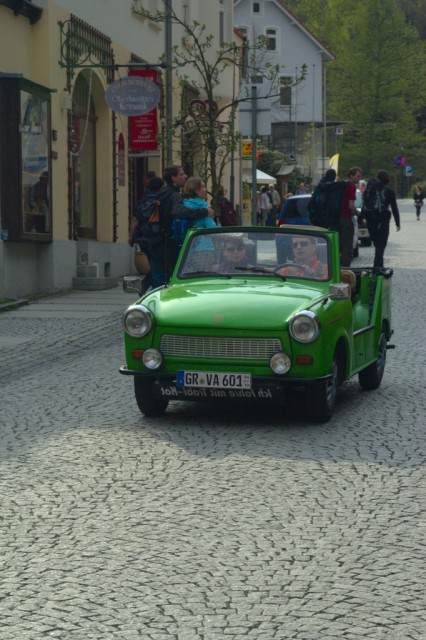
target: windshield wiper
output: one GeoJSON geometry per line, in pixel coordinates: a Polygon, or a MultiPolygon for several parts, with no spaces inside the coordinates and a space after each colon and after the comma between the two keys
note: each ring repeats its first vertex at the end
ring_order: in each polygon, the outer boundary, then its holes
{"type": "Polygon", "coordinates": [[[192,271],[181,274],[181,277],[195,276],[200,276],[229,277],[229,274],[218,273],[214,271],[209,271],[199,270],[197,271],[192,271]]]}
{"type": "Polygon", "coordinates": [[[263,267],[245,267],[235,266],[234,268],[235,270],[248,271],[252,273],[265,273],[276,276],[282,280],[286,280],[286,276],[278,273],[274,270],[263,267]]]}

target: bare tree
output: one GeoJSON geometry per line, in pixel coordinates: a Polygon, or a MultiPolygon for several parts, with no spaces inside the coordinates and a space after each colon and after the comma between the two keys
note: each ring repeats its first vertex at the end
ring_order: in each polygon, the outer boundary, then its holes
{"type": "MultiPolygon", "coordinates": [[[[264,99],[279,94],[279,76],[282,66],[268,61],[267,37],[259,36],[251,43],[220,42],[218,46],[205,24],[195,21],[189,24],[172,9],[154,14],[142,8],[136,8],[137,12],[150,21],[166,23],[168,21],[180,27],[183,34],[179,43],[172,47],[171,61],[162,56],[162,61],[171,64],[178,80],[177,89],[179,93],[180,109],[172,121],[166,123],[163,138],[170,134],[180,140],[179,156],[182,163],[187,164],[205,180],[216,204],[225,169],[229,163],[232,153],[238,151],[241,135],[234,125],[240,104],[252,100],[248,85],[241,84],[241,79],[262,78],[268,89],[259,99],[264,99]],[[221,77],[231,70],[234,86],[231,97],[220,95],[221,77]]],[[[302,67],[300,76],[293,81],[295,85],[304,78],[306,70],[302,67]]]]}

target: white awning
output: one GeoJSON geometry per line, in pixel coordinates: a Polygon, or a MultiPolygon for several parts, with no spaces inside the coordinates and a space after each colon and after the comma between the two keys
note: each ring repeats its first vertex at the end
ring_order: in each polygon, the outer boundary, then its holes
{"type": "MultiPolygon", "coordinates": [[[[258,169],[256,171],[256,183],[264,185],[275,184],[277,183],[277,180],[273,177],[269,175],[258,169]]],[[[243,169],[242,175],[243,179],[243,182],[252,183],[252,174],[251,169],[243,169]]]]}

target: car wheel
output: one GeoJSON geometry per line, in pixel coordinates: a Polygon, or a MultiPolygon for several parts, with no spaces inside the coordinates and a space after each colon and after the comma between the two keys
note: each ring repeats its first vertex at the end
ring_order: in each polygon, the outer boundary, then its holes
{"type": "Polygon", "coordinates": [[[353,248],[353,257],[356,258],[359,256],[359,250],[358,246],[353,248]]]}
{"type": "Polygon", "coordinates": [[[308,416],[312,421],[322,423],[329,421],[332,416],[334,410],[340,377],[340,362],[337,353],[334,353],[333,362],[331,367],[330,376],[324,380],[319,380],[307,389],[307,410],[308,416]]]}
{"type": "Polygon", "coordinates": [[[136,401],[141,412],[147,417],[157,417],[163,415],[167,408],[169,401],[168,399],[155,399],[152,394],[152,387],[153,381],[151,380],[136,376],[134,378],[134,386],[136,401]]]}
{"type": "Polygon", "coordinates": [[[376,361],[358,373],[359,383],[362,388],[366,390],[373,390],[379,387],[384,374],[385,364],[386,364],[387,342],[384,332],[381,333],[379,345],[378,356],[376,361]]]}

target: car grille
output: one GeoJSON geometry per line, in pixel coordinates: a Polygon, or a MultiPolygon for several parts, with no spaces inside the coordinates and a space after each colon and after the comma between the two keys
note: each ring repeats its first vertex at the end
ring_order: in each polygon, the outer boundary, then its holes
{"type": "Polygon", "coordinates": [[[276,339],[225,338],[194,336],[174,335],[164,335],[161,340],[161,351],[164,355],[180,357],[203,358],[216,358],[235,359],[258,360],[269,360],[271,355],[281,350],[281,345],[280,340],[276,339]]]}

